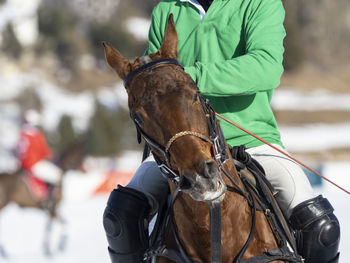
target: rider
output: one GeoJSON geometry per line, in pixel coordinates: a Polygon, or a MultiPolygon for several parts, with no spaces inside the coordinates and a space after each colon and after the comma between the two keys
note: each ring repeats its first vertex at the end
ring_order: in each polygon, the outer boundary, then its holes
{"type": "Polygon", "coordinates": [[[21,131],[19,140],[16,149],[21,168],[29,174],[43,181],[48,185],[49,193],[47,200],[52,199],[52,191],[55,185],[57,185],[61,179],[62,173],[61,169],[59,168],[50,161],[52,157],[52,153],[48,146],[44,135],[38,127],[40,125],[41,117],[40,113],[34,109],[30,109],[25,112],[23,116],[23,125],[21,131]]]}
{"type": "MultiPolygon", "coordinates": [[[[178,58],[185,70],[193,79],[204,96],[209,99],[215,111],[232,120],[285,152],[270,104],[274,88],[278,87],[283,69],[282,63],[284,50],[283,45],[285,30],[283,26],[284,10],[281,0],[190,0],[164,1],[157,5],[153,11],[149,35],[149,47],[146,54],[156,52],[160,47],[169,14],[173,14],[178,36],[178,58]]],[[[340,237],[340,227],[331,205],[325,197],[315,195],[305,174],[297,164],[273,149],[234,127],[221,121],[221,126],[228,144],[232,146],[245,145],[248,151],[264,168],[267,178],[278,192],[276,198],[283,212],[296,233],[299,252],[308,262],[326,263],[337,262],[339,257],[338,249],[340,237]]],[[[104,225],[107,235],[111,260],[115,263],[142,262],[143,254],[147,248],[147,223],[145,219],[157,210],[166,198],[167,181],[161,175],[156,163],[149,157],[141,165],[127,186],[114,189],[110,196],[104,216],[104,225]]]]}

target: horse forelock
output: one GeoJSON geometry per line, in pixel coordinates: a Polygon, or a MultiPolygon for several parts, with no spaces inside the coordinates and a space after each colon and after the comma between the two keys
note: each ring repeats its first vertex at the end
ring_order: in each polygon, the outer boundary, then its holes
{"type": "Polygon", "coordinates": [[[142,66],[148,63],[152,62],[152,58],[148,55],[144,55],[146,56],[142,56],[138,58],[139,62],[140,62],[140,66],[142,66]]]}
{"type": "MultiPolygon", "coordinates": [[[[140,79],[134,83],[133,87],[129,91],[129,106],[139,106],[146,105],[150,103],[154,102],[157,96],[162,95],[168,95],[176,100],[176,97],[182,97],[182,95],[191,91],[192,93],[196,90],[191,79],[188,75],[184,73],[182,69],[176,66],[161,65],[154,69],[150,71],[144,72],[142,76],[138,77],[142,79],[140,79]]],[[[141,63],[142,57],[144,62],[151,58],[148,56],[144,56],[137,59],[141,63]]]]}

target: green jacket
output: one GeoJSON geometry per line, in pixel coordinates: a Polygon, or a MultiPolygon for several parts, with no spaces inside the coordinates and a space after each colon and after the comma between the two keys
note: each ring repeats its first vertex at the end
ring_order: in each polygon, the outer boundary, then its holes
{"type": "MultiPolygon", "coordinates": [[[[204,96],[209,99],[215,111],[240,125],[271,143],[276,143],[283,146],[280,140],[280,135],[270,104],[274,89],[279,85],[281,75],[283,71],[282,61],[284,52],[283,43],[285,32],[283,25],[284,17],[284,10],[281,0],[214,0],[202,21],[198,10],[191,3],[178,0],[163,0],[153,9],[151,25],[149,33],[149,46],[147,54],[157,51],[162,42],[164,32],[169,14],[173,13],[178,36],[178,48],[179,60],[196,83],[204,96]]],[[[221,126],[228,143],[233,146],[245,144],[248,148],[263,144],[261,142],[221,119],[221,126]]]]}

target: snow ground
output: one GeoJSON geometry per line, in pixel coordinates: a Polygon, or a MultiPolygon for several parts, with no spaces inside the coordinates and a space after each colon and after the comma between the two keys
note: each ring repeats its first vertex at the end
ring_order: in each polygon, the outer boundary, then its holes
{"type": "MultiPolygon", "coordinates": [[[[108,254],[106,249],[107,245],[102,224],[102,216],[108,196],[107,195],[95,196],[91,194],[99,182],[101,176],[94,174],[80,175],[76,173],[71,173],[66,176],[65,183],[65,198],[61,206],[61,211],[68,223],[67,228],[68,240],[67,249],[63,252],[48,258],[42,254],[42,242],[46,217],[42,212],[34,209],[21,209],[14,205],[10,205],[2,211],[0,219],[0,239],[2,243],[7,250],[9,257],[5,259],[0,258],[0,262],[13,263],[74,263],[78,262],[91,263],[100,263],[109,262],[108,254]]],[[[341,251],[341,258],[340,263],[349,263],[350,252],[347,248],[350,241],[350,225],[346,223],[350,222],[350,212],[348,209],[350,200],[348,195],[338,190],[331,184],[324,182],[322,187],[314,189],[317,193],[321,193],[330,200],[334,207],[340,222],[342,235],[340,251],[341,251]]],[[[350,190],[350,180],[347,174],[350,169],[350,162],[325,163],[324,172],[325,176],[350,190]]],[[[55,225],[53,240],[57,240],[59,225],[55,225]]]]}
{"type": "Polygon", "coordinates": [[[314,111],[315,109],[320,110],[350,110],[350,93],[333,93],[329,91],[321,90],[317,90],[310,92],[301,92],[290,88],[288,89],[276,89],[274,96],[272,100],[272,108],[280,110],[291,110],[298,111],[296,110],[314,111]]]}
{"type": "Polygon", "coordinates": [[[350,122],[347,123],[331,124],[322,123],[309,125],[297,126],[279,126],[282,141],[288,150],[291,151],[301,152],[304,151],[320,151],[330,149],[341,148],[345,148],[350,147],[350,122]]]}

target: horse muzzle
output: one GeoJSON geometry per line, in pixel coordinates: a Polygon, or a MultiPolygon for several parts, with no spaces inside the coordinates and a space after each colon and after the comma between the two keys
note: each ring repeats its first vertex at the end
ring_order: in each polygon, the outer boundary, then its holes
{"type": "Polygon", "coordinates": [[[179,186],[181,191],[190,195],[194,200],[199,201],[206,201],[208,202],[216,200],[219,198],[223,198],[224,194],[226,191],[226,186],[217,167],[216,162],[212,160],[205,162],[204,167],[200,173],[196,172],[186,172],[181,176],[179,186]]]}

